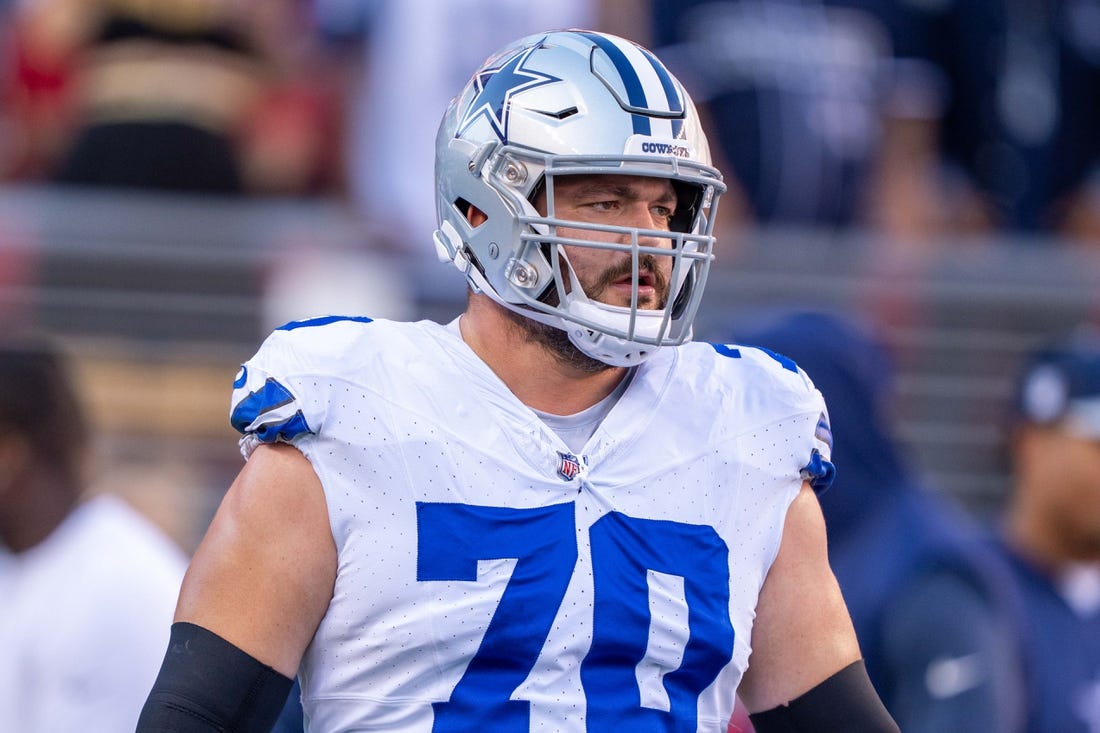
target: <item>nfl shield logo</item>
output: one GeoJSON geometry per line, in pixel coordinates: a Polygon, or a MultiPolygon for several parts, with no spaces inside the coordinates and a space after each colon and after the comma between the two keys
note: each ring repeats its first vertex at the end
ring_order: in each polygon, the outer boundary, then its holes
{"type": "Polygon", "coordinates": [[[580,462],[578,458],[571,454],[558,452],[561,460],[558,470],[559,475],[566,481],[570,481],[577,476],[580,471],[580,462]]]}

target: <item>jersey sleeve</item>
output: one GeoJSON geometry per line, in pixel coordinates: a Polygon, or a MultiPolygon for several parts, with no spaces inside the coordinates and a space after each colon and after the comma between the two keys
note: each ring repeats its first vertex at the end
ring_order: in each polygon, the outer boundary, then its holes
{"type": "Polygon", "coordinates": [[[293,332],[275,331],[263,344],[254,356],[243,364],[234,381],[231,401],[230,424],[241,434],[240,445],[242,454],[247,459],[258,445],[282,442],[294,444],[319,430],[323,421],[323,410],[320,402],[307,400],[302,385],[304,376],[312,372],[310,354],[293,332]]]}

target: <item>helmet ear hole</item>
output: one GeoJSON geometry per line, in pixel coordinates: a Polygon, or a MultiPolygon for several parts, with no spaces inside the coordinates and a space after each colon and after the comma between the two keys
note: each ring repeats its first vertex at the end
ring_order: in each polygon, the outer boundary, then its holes
{"type": "Polygon", "coordinates": [[[476,229],[488,220],[488,215],[480,209],[465,199],[460,197],[455,200],[453,206],[470,225],[476,229]]]}
{"type": "Polygon", "coordinates": [[[470,205],[466,214],[467,219],[475,229],[486,223],[488,220],[488,215],[476,206],[470,205]]]}

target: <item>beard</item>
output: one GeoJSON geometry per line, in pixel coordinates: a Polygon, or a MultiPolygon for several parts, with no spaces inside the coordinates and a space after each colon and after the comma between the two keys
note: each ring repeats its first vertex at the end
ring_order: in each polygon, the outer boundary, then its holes
{"type": "Polygon", "coordinates": [[[505,307],[504,312],[507,317],[524,336],[526,341],[540,345],[560,364],[586,374],[596,374],[614,367],[591,357],[586,354],[573,344],[565,330],[536,321],[505,307]]]}
{"type": "MultiPolygon", "coordinates": [[[[509,309],[504,309],[508,318],[524,335],[527,342],[539,344],[562,365],[587,374],[595,374],[614,367],[587,355],[570,340],[567,331],[532,319],[509,309]]],[[[582,283],[589,298],[596,300],[613,284],[632,274],[631,262],[627,260],[622,264],[606,269],[591,283],[582,283]]],[[[639,259],[639,268],[650,271],[657,296],[658,304],[649,307],[664,308],[669,298],[669,282],[663,271],[658,268],[656,258],[652,255],[642,255],[639,259]]],[[[541,300],[549,305],[556,306],[561,303],[555,288],[550,288],[541,300]]],[[[639,300],[639,308],[645,308],[647,304],[639,300]]]]}

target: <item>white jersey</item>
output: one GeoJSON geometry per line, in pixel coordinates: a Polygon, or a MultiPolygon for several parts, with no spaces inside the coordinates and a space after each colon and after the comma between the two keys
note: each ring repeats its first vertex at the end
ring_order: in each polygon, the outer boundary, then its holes
{"type": "Polygon", "coordinates": [[[168,646],[169,630],[187,561],[185,553],[147,519],[115,496],[101,495],[80,504],[45,540],[24,552],[14,553],[0,547],[0,731],[15,733],[132,733],[168,646]]]}
{"type": "Polygon", "coordinates": [[[756,349],[695,343],[660,350],[638,369],[625,393],[576,456],[452,331],[438,324],[326,318],[291,324],[275,332],[237,377],[232,414],[246,457],[259,442],[290,441],[309,458],[323,485],[339,562],[333,599],[299,669],[309,731],[532,731],[691,730],[725,732],[749,653],[754,611],[761,586],[778,549],[786,511],[811,467],[829,469],[823,398],[793,364],[756,349]]]}

